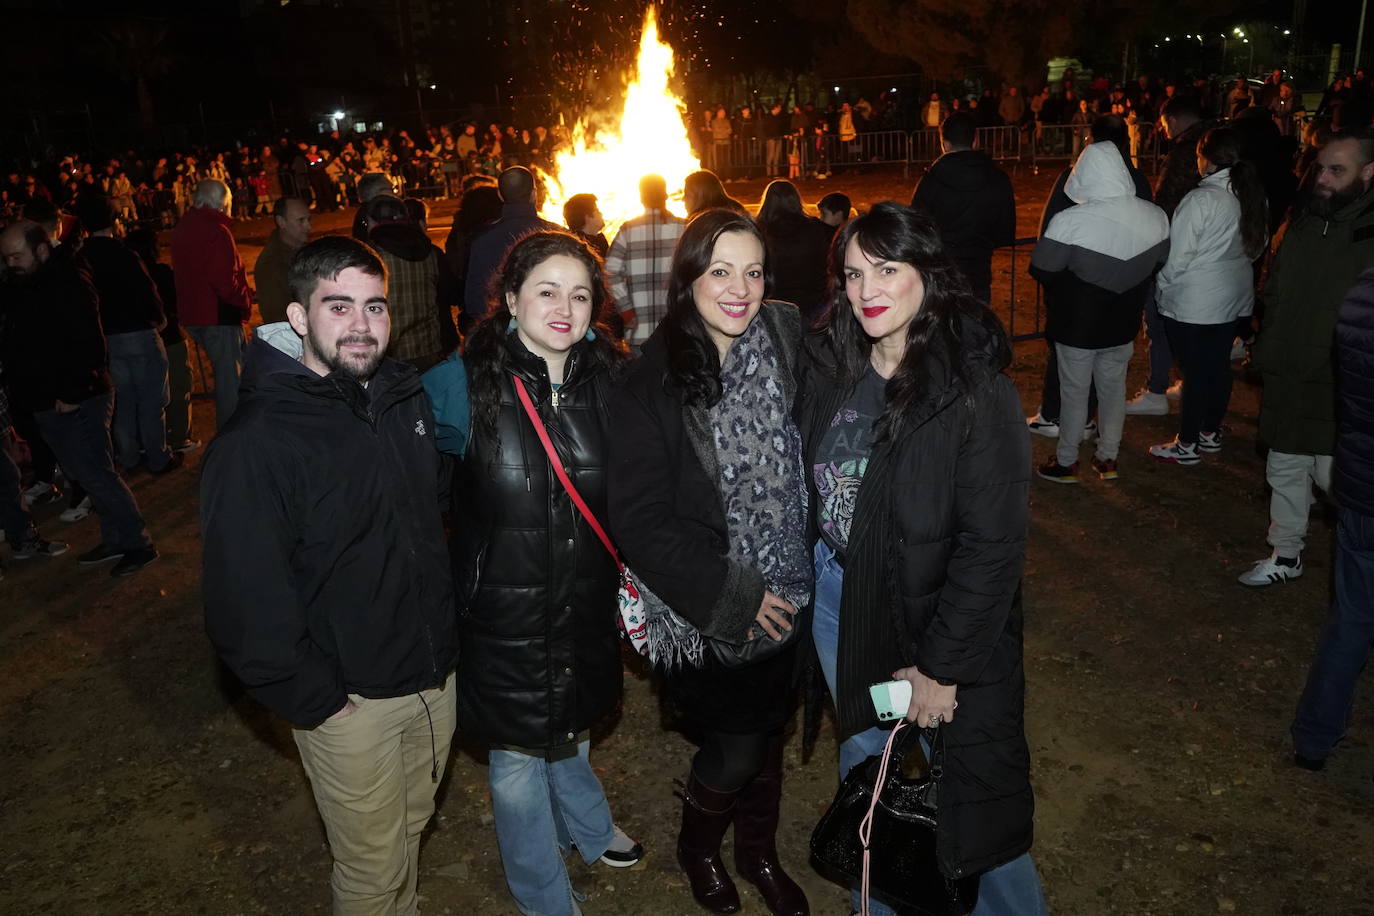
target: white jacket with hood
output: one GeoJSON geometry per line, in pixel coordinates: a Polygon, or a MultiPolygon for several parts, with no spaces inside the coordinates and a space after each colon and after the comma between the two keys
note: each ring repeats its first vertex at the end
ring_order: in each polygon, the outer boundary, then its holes
{"type": "Polygon", "coordinates": [[[1161,208],[1137,197],[1133,180],[1117,147],[1107,140],[1085,147],[1066,183],[1064,192],[1077,204],[1053,216],[1038,242],[1031,258],[1031,272],[1045,287],[1048,318],[1047,336],[1055,342],[1078,348],[1100,349],[1130,343],[1137,334],[1144,301],[1150,290],[1153,276],[1168,254],[1169,222],[1161,208]]]}
{"type": "Polygon", "coordinates": [[[1184,323],[1203,325],[1223,324],[1252,313],[1254,300],[1253,258],[1245,252],[1241,234],[1241,207],[1238,198],[1230,188],[1230,168],[1217,170],[1203,179],[1199,186],[1185,196],[1175,211],[1170,229],[1171,248],[1167,262],[1157,277],[1157,300],[1159,313],[1184,323]]]}

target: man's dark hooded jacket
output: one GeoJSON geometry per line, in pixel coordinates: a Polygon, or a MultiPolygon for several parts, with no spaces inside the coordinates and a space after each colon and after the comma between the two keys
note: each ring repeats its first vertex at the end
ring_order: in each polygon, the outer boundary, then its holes
{"type": "Polygon", "coordinates": [[[1011,244],[1015,238],[1015,200],[1010,178],[983,152],[975,149],[948,152],[939,158],[917,185],[910,205],[925,211],[935,222],[950,256],[966,277],[974,294],[986,303],[990,299],[992,253],[995,248],[1011,244]]]}
{"type": "Polygon", "coordinates": [[[434,445],[434,418],[415,369],[386,358],[366,387],[337,373],[321,377],[259,336],[249,346],[239,408],[208,450],[202,477],[203,589],[208,634],[224,661],[262,704],[298,726],[313,727],[343,707],[350,692],[369,698],[397,697],[442,685],[456,664],[454,593],[440,509],[441,458],[434,445]]]}

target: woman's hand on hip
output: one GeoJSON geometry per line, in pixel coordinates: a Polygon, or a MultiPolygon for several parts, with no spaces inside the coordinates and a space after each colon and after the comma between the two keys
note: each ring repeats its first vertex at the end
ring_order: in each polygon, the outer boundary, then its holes
{"type": "Polygon", "coordinates": [[[957,703],[956,699],[957,685],[945,686],[926,676],[917,668],[913,666],[894,671],[893,679],[906,679],[912,686],[912,695],[906,716],[907,720],[921,727],[932,727],[940,721],[947,722],[953,721],[957,703]]]}
{"type": "Polygon", "coordinates": [[[755,618],[755,623],[772,639],[781,641],[783,632],[792,630],[791,617],[796,616],[797,610],[794,605],[770,591],[765,590],[761,606],[755,618]]]}

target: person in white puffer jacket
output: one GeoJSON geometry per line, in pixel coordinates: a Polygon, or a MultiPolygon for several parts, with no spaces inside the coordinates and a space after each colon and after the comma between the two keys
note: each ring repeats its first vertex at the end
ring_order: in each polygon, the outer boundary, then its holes
{"type": "Polygon", "coordinates": [[[1174,441],[1150,447],[1150,453],[1162,461],[1187,466],[1198,465],[1202,454],[1221,451],[1222,423],[1231,393],[1230,353],[1236,319],[1252,313],[1254,301],[1253,260],[1262,254],[1267,243],[1266,198],[1256,166],[1241,157],[1240,137],[1228,127],[1209,130],[1198,143],[1198,165],[1202,183],[1183,198],[1171,221],[1169,258],[1157,278],[1158,309],[1184,382],[1179,431],[1174,441]]]}

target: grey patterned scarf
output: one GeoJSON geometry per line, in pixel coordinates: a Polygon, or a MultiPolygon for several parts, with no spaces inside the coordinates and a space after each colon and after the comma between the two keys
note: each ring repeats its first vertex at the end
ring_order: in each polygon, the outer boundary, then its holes
{"type": "MultiPolygon", "coordinates": [[[[757,319],[732,346],[721,369],[723,397],[707,412],[719,467],[718,486],[725,512],[729,541],[728,558],[758,570],[770,590],[800,608],[810,604],[812,585],[810,554],[806,543],[807,499],[800,434],[791,417],[787,397],[779,381],[779,358],[764,322],[757,319]]],[[[705,648],[702,634],[639,582],[645,602],[649,656],[652,662],[670,668],[680,664],[701,665],[705,648]]]]}

